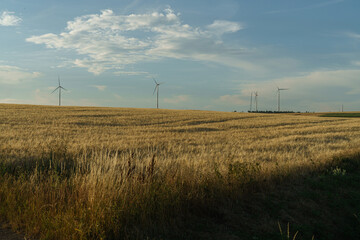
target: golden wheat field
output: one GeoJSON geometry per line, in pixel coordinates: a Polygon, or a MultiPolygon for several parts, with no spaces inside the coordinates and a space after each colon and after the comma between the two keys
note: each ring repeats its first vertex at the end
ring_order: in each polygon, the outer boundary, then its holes
{"type": "Polygon", "coordinates": [[[219,205],[234,204],[234,200],[265,188],[272,188],[280,181],[307,175],[311,172],[321,171],[334,163],[334,157],[360,152],[360,118],[337,118],[321,117],[317,114],[266,114],[144,109],[10,105],[0,104],[0,217],[15,229],[38,239],[153,239],[192,238],[191,232],[181,236],[189,218],[204,214],[219,205]]]}

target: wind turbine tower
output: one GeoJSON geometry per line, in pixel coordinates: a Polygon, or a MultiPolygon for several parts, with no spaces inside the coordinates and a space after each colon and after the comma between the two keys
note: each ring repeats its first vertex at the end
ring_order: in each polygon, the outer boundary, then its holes
{"type": "Polygon", "coordinates": [[[66,91],[68,91],[66,89],[62,87],[60,82],[60,78],[58,75],[58,84],[59,84],[57,88],[51,93],[53,93],[57,90],[59,90],[59,106],[61,106],[61,91],[62,89],[66,91]]]}
{"type": "Polygon", "coordinates": [[[156,84],[153,94],[154,95],[156,90],[157,94],[157,99],[156,104],[158,110],[159,107],[159,87],[162,83],[163,84],[163,82],[161,83],[158,83],[153,77],[154,83],[156,84]]]}
{"type": "Polygon", "coordinates": [[[250,105],[250,113],[252,110],[252,104],[253,92],[251,92],[250,105]]]}
{"type": "Polygon", "coordinates": [[[279,88],[277,85],[278,99],[278,112],[280,112],[280,91],[287,90],[289,90],[289,88],[279,88]]]}
{"type": "Polygon", "coordinates": [[[258,92],[257,91],[253,94],[255,94],[255,110],[257,113],[258,109],[258,92]]]}

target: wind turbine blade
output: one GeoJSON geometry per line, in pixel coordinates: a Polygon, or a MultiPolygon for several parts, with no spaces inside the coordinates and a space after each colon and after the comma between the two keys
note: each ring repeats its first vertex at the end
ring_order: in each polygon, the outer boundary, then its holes
{"type": "Polygon", "coordinates": [[[59,89],[60,86],[56,88],[51,92],[51,94],[55,92],[55,91],[59,89]]]}
{"type": "Polygon", "coordinates": [[[156,85],[158,85],[157,81],[153,78],[152,78],[156,85]]]}
{"type": "Polygon", "coordinates": [[[60,82],[60,77],[58,75],[58,81],[59,87],[61,85],[60,82]]]}
{"type": "Polygon", "coordinates": [[[60,88],[66,91],[69,91],[61,86],[60,87],[60,88]]]}
{"type": "Polygon", "coordinates": [[[158,85],[156,85],[156,87],[154,89],[153,96],[155,94],[156,90],[158,87],[158,85]]]}

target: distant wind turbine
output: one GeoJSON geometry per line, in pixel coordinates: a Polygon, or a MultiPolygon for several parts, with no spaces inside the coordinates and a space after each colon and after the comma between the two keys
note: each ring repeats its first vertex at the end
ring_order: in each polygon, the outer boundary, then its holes
{"type": "Polygon", "coordinates": [[[253,92],[251,92],[250,105],[250,113],[252,110],[252,104],[253,92]]]}
{"type": "Polygon", "coordinates": [[[68,91],[66,89],[61,86],[60,82],[60,78],[58,75],[58,84],[59,84],[57,88],[53,90],[53,92],[51,93],[53,93],[57,90],[59,90],[59,106],[61,106],[61,91],[62,89],[66,91],[68,91]]]}
{"type": "Polygon", "coordinates": [[[156,105],[158,110],[159,106],[159,87],[162,83],[163,85],[163,82],[159,83],[153,78],[153,80],[156,85],[153,93],[154,96],[156,90],[157,94],[157,105],[156,105]]]}
{"type": "Polygon", "coordinates": [[[256,92],[258,91],[254,92],[255,96],[255,109],[257,113],[258,110],[258,92],[256,92]]]}
{"type": "Polygon", "coordinates": [[[278,112],[280,112],[280,91],[287,90],[289,90],[289,88],[279,88],[277,85],[278,99],[278,112]]]}
{"type": "Polygon", "coordinates": [[[255,108],[256,113],[258,110],[258,97],[257,99],[258,95],[258,92],[257,91],[255,92],[251,92],[250,105],[250,112],[252,112],[253,95],[254,93],[255,108]]]}

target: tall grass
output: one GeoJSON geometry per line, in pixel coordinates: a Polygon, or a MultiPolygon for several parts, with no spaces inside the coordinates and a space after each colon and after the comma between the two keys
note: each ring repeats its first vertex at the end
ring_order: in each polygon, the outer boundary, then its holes
{"type": "Polygon", "coordinates": [[[14,229],[24,230],[26,234],[41,239],[133,239],[156,238],[186,238],[188,233],[182,230],[188,226],[188,219],[194,216],[219,217],[218,207],[230,204],[248,193],[275,186],[278,181],[325,170],[330,166],[335,166],[340,160],[333,156],[341,156],[348,151],[356,152],[360,143],[360,120],[353,119],[320,118],[316,116],[226,113],[195,111],[184,111],[131,109],[22,106],[23,105],[0,105],[0,217],[9,222],[14,229]]]}

